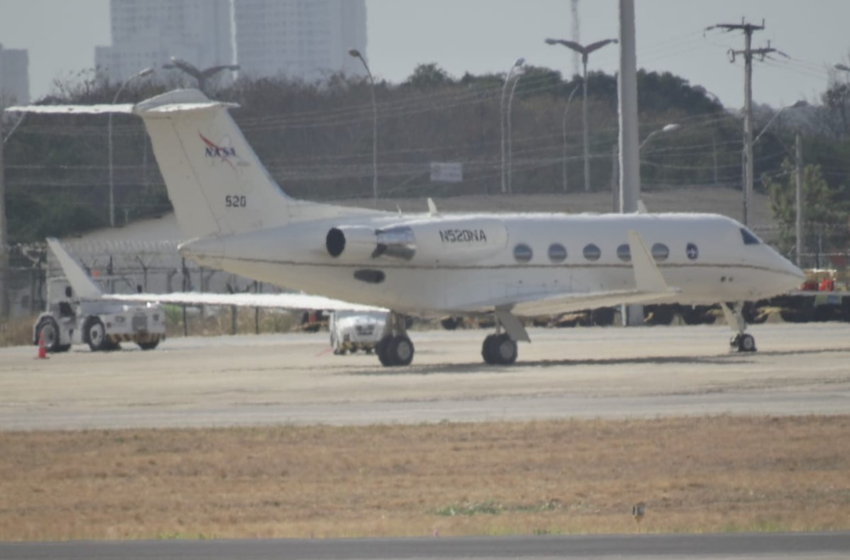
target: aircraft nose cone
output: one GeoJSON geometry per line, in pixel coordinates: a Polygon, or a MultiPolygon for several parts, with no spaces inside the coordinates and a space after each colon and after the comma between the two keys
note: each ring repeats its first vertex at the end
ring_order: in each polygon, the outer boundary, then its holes
{"type": "Polygon", "coordinates": [[[798,267],[786,259],[783,259],[783,263],[782,270],[787,280],[788,291],[798,289],[806,277],[804,272],[798,267]]]}

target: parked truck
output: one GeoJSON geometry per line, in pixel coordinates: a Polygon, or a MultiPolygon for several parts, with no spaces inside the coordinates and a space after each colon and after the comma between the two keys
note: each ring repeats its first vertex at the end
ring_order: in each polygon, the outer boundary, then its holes
{"type": "Polygon", "coordinates": [[[371,354],[383,336],[387,313],[382,311],[335,311],[330,314],[329,326],[331,347],[335,355],[343,355],[347,352],[353,353],[361,351],[371,354]]]}
{"type": "Polygon", "coordinates": [[[143,350],[153,350],[166,336],[165,314],[158,304],[148,303],[128,303],[104,300],[102,291],[77,261],[70,256],[58,240],[50,238],[48,243],[66,276],[50,279],[47,289],[47,310],[39,315],[33,327],[33,344],[44,344],[47,351],[56,353],[67,351],[75,344],[87,344],[92,351],[118,350],[122,342],[133,342],[143,350]]]}

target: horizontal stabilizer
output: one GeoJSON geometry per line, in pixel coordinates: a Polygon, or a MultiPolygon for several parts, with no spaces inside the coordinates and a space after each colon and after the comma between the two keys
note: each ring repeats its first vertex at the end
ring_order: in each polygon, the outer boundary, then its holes
{"type": "Polygon", "coordinates": [[[116,301],[133,302],[153,302],[167,304],[205,305],[218,306],[256,307],[304,310],[354,311],[388,311],[381,308],[351,303],[339,300],[299,293],[263,294],[250,293],[230,294],[185,292],[177,292],[166,294],[126,294],[104,295],[104,299],[116,301]]]}
{"type": "Polygon", "coordinates": [[[9,107],[5,109],[6,112],[25,113],[55,114],[102,114],[117,113],[132,114],[134,111],[134,104],[100,104],[98,105],[38,105],[16,106],[9,107]]]}
{"type": "Polygon", "coordinates": [[[103,295],[101,289],[97,286],[84,269],[65,249],[63,245],[55,238],[47,238],[48,245],[56,257],[76,297],[82,299],[93,300],[100,299],[103,295]]]}

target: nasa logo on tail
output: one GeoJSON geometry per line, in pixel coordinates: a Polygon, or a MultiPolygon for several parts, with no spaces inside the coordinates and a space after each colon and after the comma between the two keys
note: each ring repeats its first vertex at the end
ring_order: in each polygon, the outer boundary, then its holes
{"type": "Polygon", "coordinates": [[[229,137],[225,137],[218,143],[214,142],[199,132],[199,136],[205,145],[204,150],[204,156],[213,160],[213,161],[226,163],[235,169],[236,165],[243,166],[247,164],[241,160],[237,154],[236,150],[231,144],[229,137]]]}

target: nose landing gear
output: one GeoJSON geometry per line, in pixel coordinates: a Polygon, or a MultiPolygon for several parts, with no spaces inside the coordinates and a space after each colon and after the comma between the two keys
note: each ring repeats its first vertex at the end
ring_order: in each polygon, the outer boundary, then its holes
{"type": "Polygon", "coordinates": [[[736,333],[730,341],[730,350],[737,352],[754,352],[757,350],[754,337],[752,335],[745,333],[747,326],[743,314],[743,302],[739,302],[731,306],[727,303],[720,304],[722,309],[727,323],[736,333]]]}

